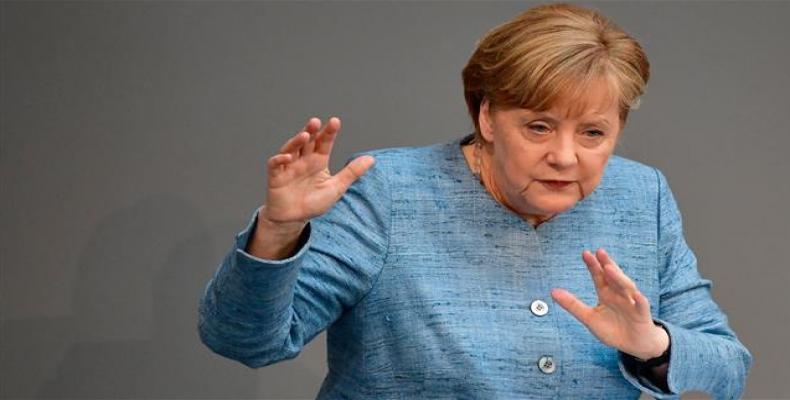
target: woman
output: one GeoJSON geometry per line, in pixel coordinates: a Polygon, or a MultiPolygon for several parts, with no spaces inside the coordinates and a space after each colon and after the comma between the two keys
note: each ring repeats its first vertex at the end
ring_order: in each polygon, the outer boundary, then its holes
{"type": "Polygon", "coordinates": [[[217,353],[256,368],[295,357],[306,343],[327,328],[329,371],[318,398],[638,398],[641,390],[657,398],[675,398],[686,390],[708,391],[714,398],[738,398],[753,360],[710,295],[710,281],[699,277],[694,256],[683,238],[680,215],[664,176],[654,168],[612,154],[631,108],[637,103],[649,77],[649,64],[638,42],[596,12],[576,6],[557,4],[533,8],[486,34],[463,71],[465,96],[476,132],[448,143],[371,151],[352,160],[334,177],[326,167],[341,121],[332,117],[324,126],[314,117],[268,161],[268,188],[264,205],[258,208],[209,283],[201,301],[199,330],[203,342],[217,353]]]}

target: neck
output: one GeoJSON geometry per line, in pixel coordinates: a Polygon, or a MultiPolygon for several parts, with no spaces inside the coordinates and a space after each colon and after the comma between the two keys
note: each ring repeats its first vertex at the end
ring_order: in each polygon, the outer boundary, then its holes
{"type": "Polygon", "coordinates": [[[520,212],[510,205],[506,198],[499,189],[495,182],[492,175],[487,152],[484,147],[480,148],[476,151],[476,145],[474,143],[462,146],[462,151],[469,167],[474,175],[479,179],[481,184],[492,197],[499,203],[528,222],[534,227],[536,227],[553,217],[553,215],[541,215],[524,213],[520,212]]]}

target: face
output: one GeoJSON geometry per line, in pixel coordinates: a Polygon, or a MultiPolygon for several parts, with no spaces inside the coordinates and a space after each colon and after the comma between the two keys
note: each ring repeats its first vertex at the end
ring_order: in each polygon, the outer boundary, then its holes
{"type": "Polygon", "coordinates": [[[579,115],[568,115],[572,105],[569,101],[563,101],[547,111],[539,112],[521,108],[489,110],[489,103],[485,99],[481,105],[480,122],[481,133],[486,142],[487,150],[483,152],[483,169],[484,179],[495,197],[511,209],[524,216],[548,217],[572,208],[576,203],[590,194],[599,184],[607,162],[614,149],[621,129],[617,103],[609,99],[607,85],[599,84],[587,91],[590,97],[583,103],[591,105],[579,115]]]}

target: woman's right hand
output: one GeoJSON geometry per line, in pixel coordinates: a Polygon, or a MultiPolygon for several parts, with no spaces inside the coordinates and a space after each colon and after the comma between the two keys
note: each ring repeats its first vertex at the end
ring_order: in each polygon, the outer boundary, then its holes
{"type": "Polygon", "coordinates": [[[361,156],[354,159],[335,175],[331,175],[328,164],[333,144],[341,125],[339,118],[332,117],[322,129],[321,120],[315,117],[309,119],[305,127],[282,146],[279,153],[269,158],[267,163],[268,175],[268,184],[265,202],[259,213],[259,218],[270,227],[281,227],[287,231],[289,226],[300,231],[310,218],[322,215],[336,203],[349,187],[373,165],[375,160],[372,156],[361,156]]]}

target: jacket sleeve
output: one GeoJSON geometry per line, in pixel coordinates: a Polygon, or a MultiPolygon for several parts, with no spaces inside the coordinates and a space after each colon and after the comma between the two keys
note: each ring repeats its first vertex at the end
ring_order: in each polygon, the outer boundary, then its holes
{"type": "Polygon", "coordinates": [[[258,209],[254,212],[246,228],[237,234],[233,245],[206,286],[199,303],[198,331],[201,341],[215,353],[255,368],[296,357],[304,346],[341,316],[344,311],[354,306],[370,289],[381,270],[387,249],[390,220],[390,195],[383,163],[378,156],[375,164],[351,185],[345,194],[324,214],[309,221],[302,233],[300,245],[293,256],[282,260],[270,260],[258,258],[244,251],[256,226],[258,209]]]}
{"type": "Polygon", "coordinates": [[[656,320],[664,324],[669,334],[671,343],[670,357],[666,383],[671,393],[663,391],[642,376],[636,376],[631,368],[625,367],[628,363],[624,353],[620,352],[619,368],[626,379],[644,392],[658,399],[678,398],[681,393],[688,391],[701,391],[709,394],[715,399],[739,399],[745,387],[746,378],[753,361],[752,356],[729,326],[727,317],[712,299],[710,291],[713,282],[701,277],[698,271],[696,257],[688,246],[683,235],[681,216],[672,193],[663,174],[656,169],[658,185],[658,259],[660,286],[661,290],[656,320]]]}

